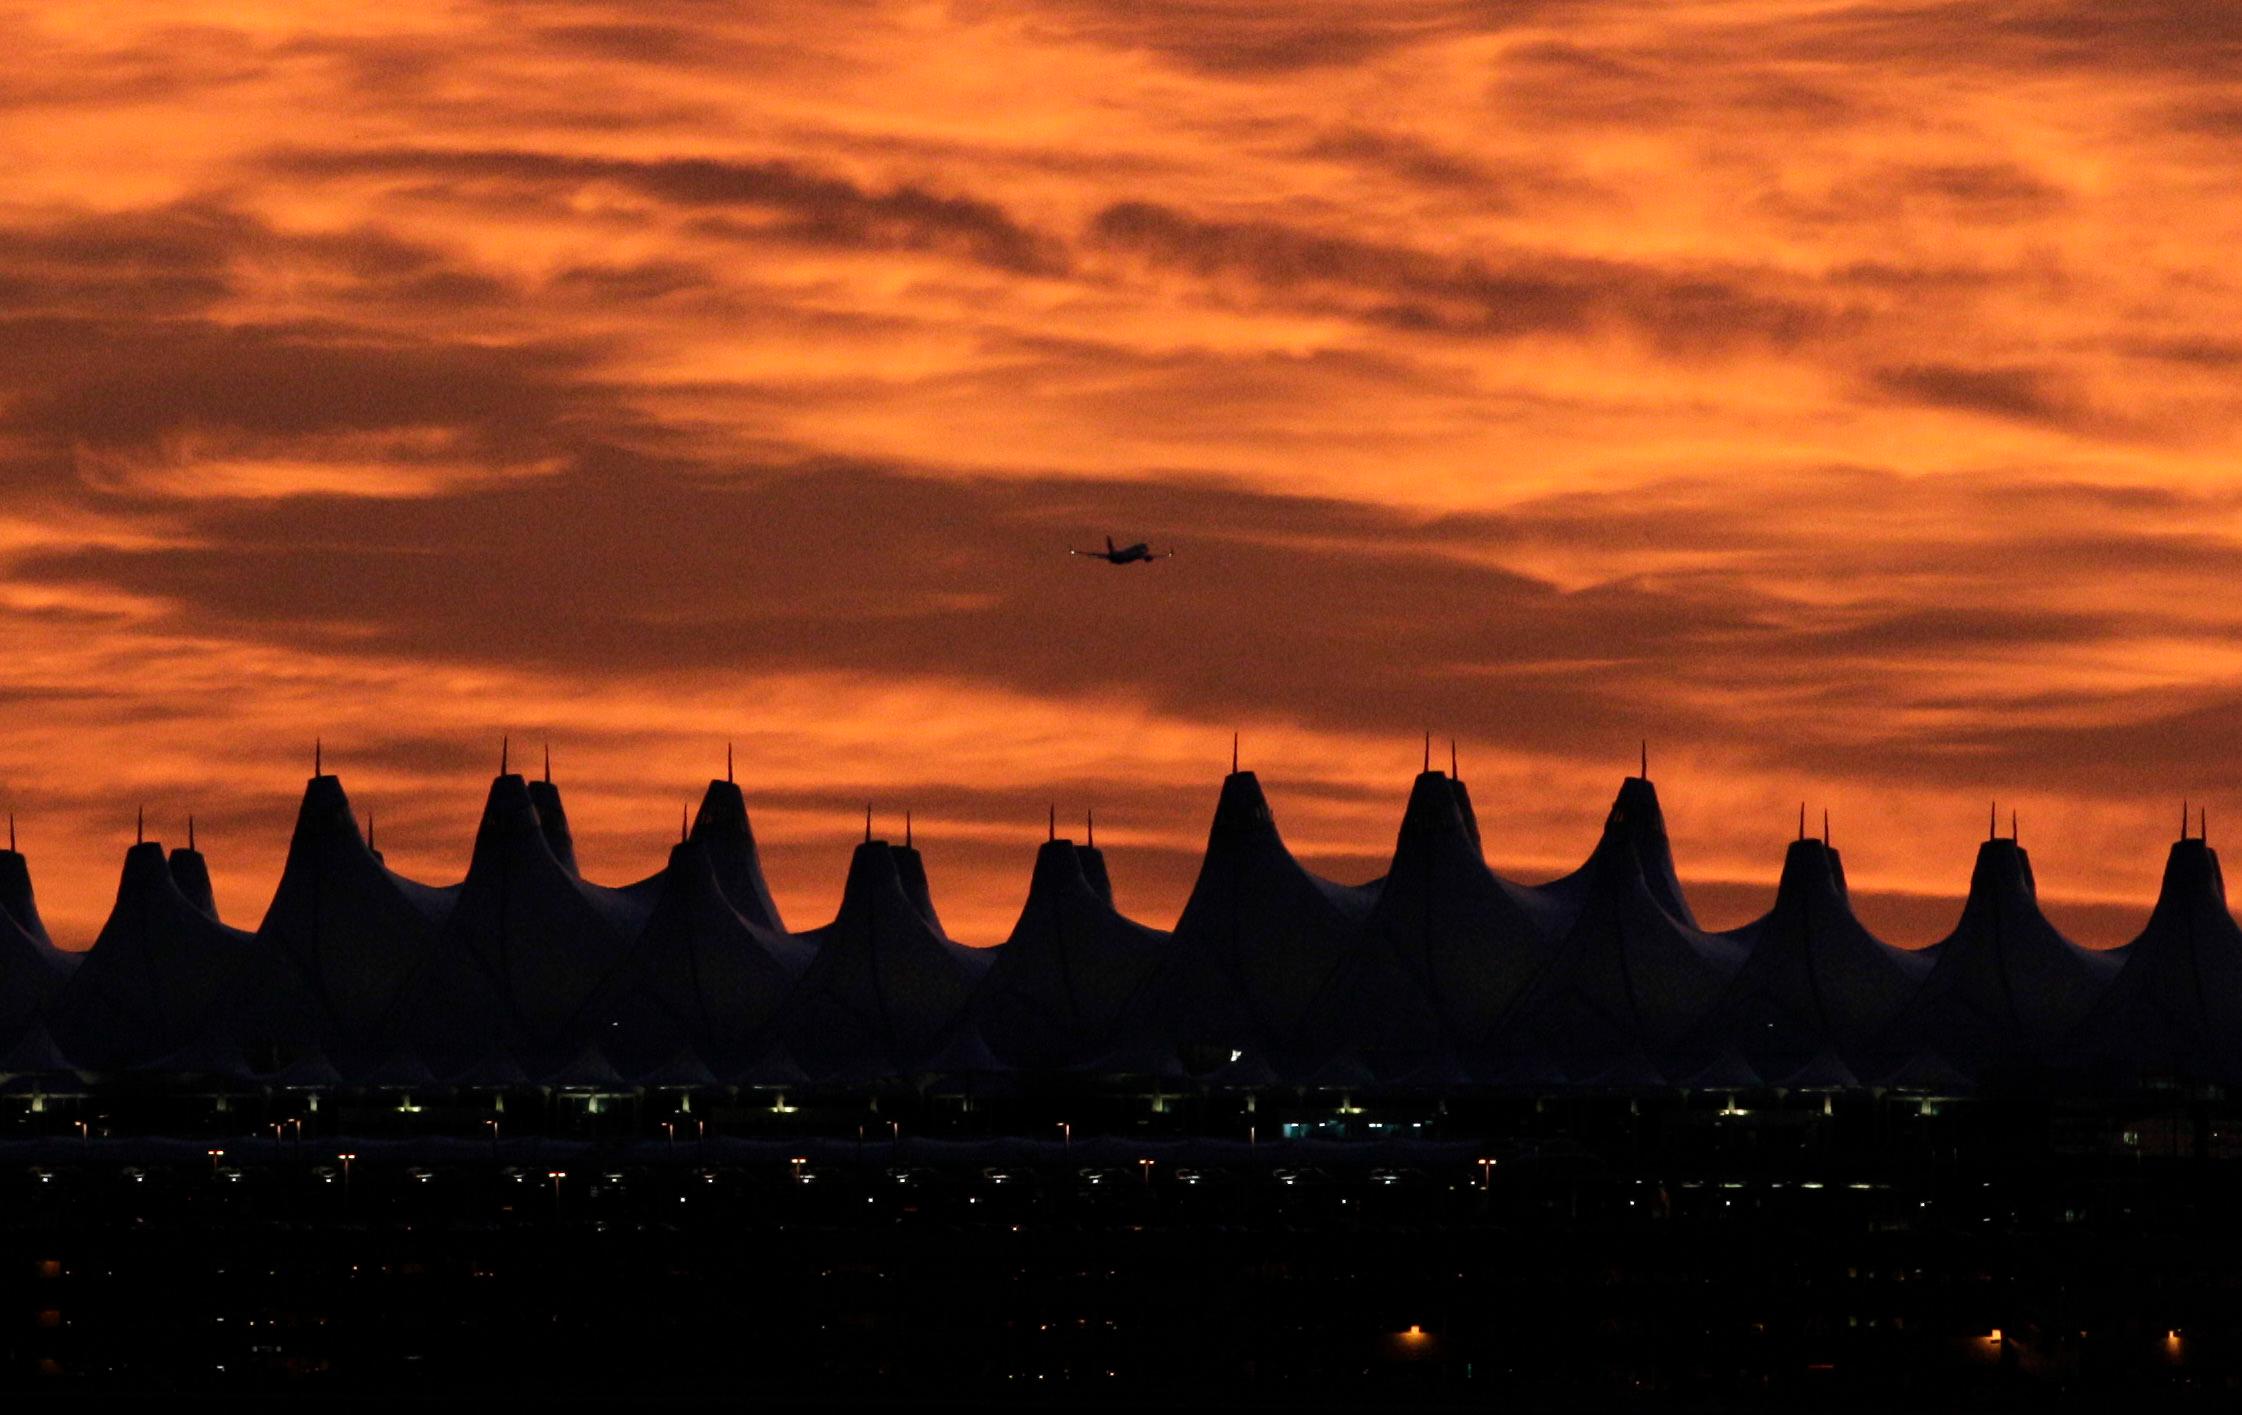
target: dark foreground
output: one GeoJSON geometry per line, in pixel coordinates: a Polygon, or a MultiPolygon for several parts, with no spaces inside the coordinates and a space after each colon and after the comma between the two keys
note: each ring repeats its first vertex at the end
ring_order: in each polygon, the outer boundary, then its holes
{"type": "Polygon", "coordinates": [[[370,1129],[223,1116],[168,1140],[22,1126],[0,1144],[0,1389],[83,1398],[372,1400],[389,1396],[709,1399],[781,1404],[1183,1403],[1707,1409],[2039,1407],[2133,1401],[2227,1409],[2242,1388],[2242,1162],[2222,1157],[2226,1123],[2201,1106],[2158,1119],[2064,1117],[2034,1106],[1987,1103],[1932,1119],[1919,1106],[1621,1100],[1409,1121],[1344,1139],[1101,1137],[1036,1121],[1005,1136],[888,1111],[789,1118],[797,1134],[702,1129],[708,1111],[587,1123],[548,1114],[534,1136],[438,1115],[370,1129]]]}

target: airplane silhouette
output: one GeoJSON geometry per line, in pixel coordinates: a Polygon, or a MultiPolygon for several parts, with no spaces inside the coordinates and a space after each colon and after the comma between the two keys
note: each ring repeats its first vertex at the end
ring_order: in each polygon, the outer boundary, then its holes
{"type": "Polygon", "coordinates": [[[1113,538],[1107,535],[1104,551],[1083,551],[1070,548],[1070,555],[1101,559],[1115,565],[1121,565],[1171,557],[1176,553],[1172,550],[1157,555],[1150,551],[1146,543],[1141,542],[1125,547],[1116,548],[1113,538]]]}

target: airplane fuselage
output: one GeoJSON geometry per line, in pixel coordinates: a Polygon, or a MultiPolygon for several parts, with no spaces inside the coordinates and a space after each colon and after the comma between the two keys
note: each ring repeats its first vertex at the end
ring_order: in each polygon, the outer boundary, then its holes
{"type": "Polygon", "coordinates": [[[1156,555],[1150,551],[1148,543],[1138,543],[1124,547],[1115,547],[1109,537],[1105,551],[1070,550],[1072,555],[1099,559],[1115,565],[1149,562],[1164,557],[1156,555]]]}

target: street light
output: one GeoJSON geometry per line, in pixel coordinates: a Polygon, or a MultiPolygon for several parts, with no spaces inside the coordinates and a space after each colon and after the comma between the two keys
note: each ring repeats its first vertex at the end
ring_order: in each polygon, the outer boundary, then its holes
{"type": "Polygon", "coordinates": [[[548,1171],[547,1177],[552,1182],[555,1217],[557,1221],[560,1212],[561,1192],[561,1182],[566,1178],[566,1171],[548,1171]]]}
{"type": "Polygon", "coordinates": [[[211,1163],[211,1170],[213,1178],[217,1177],[220,1166],[220,1161],[226,1152],[220,1148],[213,1148],[206,1151],[211,1163]]]}
{"type": "Polygon", "coordinates": [[[1491,1188],[1491,1170],[1498,1161],[1491,1158],[1480,1158],[1476,1162],[1480,1171],[1480,1187],[1484,1190],[1491,1188]]]}
{"type": "Polygon", "coordinates": [[[1154,1162],[1151,1158],[1140,1158],[1137,1162],[1140,1168],[1140,1172],[1143,1183],[1148,1186],[1154,1162]]]}
{"type": "Polygon", "coordinates": [[[1062,1132],[1063,1145],[1070,1150],[1071,1146],[1071,1126],[1069,1122],[1062,1121],[1057,1123],[1062,1132]]]}
{"type": "Polygon", "coordinates": [[[345,1152],[337,1155],[343,1167],[345,1198],[345,1208],[349,1207],[351,1195],[352,1164],[357,1157],[356,1152],[345,1152]]]}

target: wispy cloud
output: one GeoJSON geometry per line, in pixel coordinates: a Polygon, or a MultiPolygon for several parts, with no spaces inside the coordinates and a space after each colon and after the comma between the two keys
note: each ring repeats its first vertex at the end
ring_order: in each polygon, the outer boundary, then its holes
{"type": "Polygon", "coordinates": [[[1109,806],[1123,894],[1160,922],[1180,901],[1233,726],[1272,782],[1288,834],[1336,872],[1376,872],[1422,729],[1460,736],[1496,857],[1521,873],[1557,869],[1586,845],[1611,777],[1649,734],[1687,870],[1741,911],[1770,878],[1798,794],[1837,805],[1852,877],[1914,926],[1961,886],[1984,795],[2020,793],[2043,884],[2109,942],[2152,886],[2167,797],[2227,797],[2238,618],[2212,589],[2242,568],[2232,158],[2242,21],[2212,0],[1853,7],[1752,0],[1494,6],[994,0],[953,6],[630,7],[570,0],[292,12],[138,3],[10,17],[0,137],[15,160],[0,220],[0,632],[8,646],[0,801],[22,811],[52,921],[81,942],[99,921],[134,798],[205,823],[227,909],[253,917],[273,879],[304,736],[326,735],[411,868],[456,870],[495,734],[553,732],[595,873],[651,869],[678,802],[738,736],[790,916],[827,908],[864,795],[919,811],[948,917],[979,939],[1003,934],[1045,801],[1109,806]],[[1111,532],[1182,548],[1157,569],[1110,573],[1058,553],[1111,532]]]}

